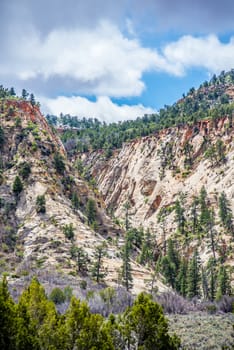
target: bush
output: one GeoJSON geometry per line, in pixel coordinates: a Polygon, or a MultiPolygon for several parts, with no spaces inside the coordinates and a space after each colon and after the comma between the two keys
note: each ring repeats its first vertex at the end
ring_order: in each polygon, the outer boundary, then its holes
{"type": "Polygon", "coordinates": [[[194,305],[185,299],[181,296],[173,292],[164,292],[163,294],[157,295],[156,300],[163,308],[164,312],[170,314],[185,314],[194,309],[194,305]]]}
{"type": "Polygon", "coordinates": [[[61,303],[65,302],[66,298],[64,293],[60,288],[56,287],[51,291],[51,292],[49,296],[49,299],[55,303],[56,304],[63,304],[61,303]]]}
{"type": "Polygon", "coordinates": [[[64,235],[70,240],[72,240],[74,237],[74,229],[72,224],[66,224],[63,228],[64,235]]]}
{"type": "Polygon", "coordinates": [[[29,176],[31,172],[31,167],[29,163],[25,162],[24,162],[20,164],[19,174],[23,179],[27,179],[29,176]]]}
{"type": "Polygon", "coordinates": [[[220,311],[226,313],[233,312],[234,310],[233,311],[234,301],[234,297],[228,296],[229,295],[224,295],[218,303],[219,312],[220,311]]]}
{"type": "Polygon", "coordinates": [[[63,174],[65,170],[65,166],[64,159],[59,153],[56,153],[54,157],[54,163],[56,171],[60,174],[63,174]]]}
{"type": "Polygon", "coordinates": [[[23,189],[23,184],[19,176],[17,175],[15,178],[13,185],[13,188],[12,188],[15,195],[18,196],[21,192],[23,189]]]}
{"type": "Polygon", "coordinates": [[[46,208],[45,203],[46,205],[45,199],[45,195],[38,195],[36,199],[36,209],[37,213],[44,213],[46,212],[46,208]]]}

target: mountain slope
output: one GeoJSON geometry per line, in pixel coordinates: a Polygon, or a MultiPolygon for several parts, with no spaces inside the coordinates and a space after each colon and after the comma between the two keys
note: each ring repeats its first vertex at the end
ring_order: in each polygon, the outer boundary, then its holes
{"type": "MultiPolygon", "coordinates": [[[[18,278],[39,271],[52,274],[61,273],[66,279],[66,274],[74,275],[78,278],[84,278],[77,273],[77,263],[71,255],[71,247],[82,247],[88,256],[90,266],[94,258],[95,248],[104,243],[107,255],[104,259],[104,266],[109,270],[105,280],[109,284],[118,285],[118,275],[122,260],[119,253],[120,248],[113,243],[115,238],[121,234],[121,229],[112,222],[105,212],[105,207],[101,198],[79,175],[76,169],[71,167],[66,158],[66,154],[61,142],[49,127],[37,106],[33,106],[28,102],[20,99],[1,99],[1,177],[0,192],[1,206],[0,211],[1,253],[1,272],[5,271],[18,278]],[[95,220],[89,223],[87,203],[93,200],[95,220]],[[74,206],[74,194],[77,195],[78,204],[74,206]],[[18,178],[21,184],[17,182],[18,178]]],[[[133,292],[138,292],[146,287],[143,279],[150,279],[150,271],[138,265],[132,261],[134,284],[133,292]]],[[[159,287],[163,287],[159,282],[159,287]]]]}
{"type": "Polygon", "coordinates": [[[126,143],[108,161],[101,151],[88,154],[85,161],[96,181],[107,206],[112,212],[115,217],[119,218],[124,222],[126,218],[126,204],[128,204],[128,214],[131,226],[149,228],[153,234],[155,241],[160,250],[163,251],[167,240],[171,238],[175,241],[181,256],[191,258],[195,248],[198,248],[201,263],[205,266],[213,255],[227,266],[234,266],[233,243],[234,186],[234,128],[230,118],[225,117],[214,120],[210,120],[198,122],[192,126],[182,126],[166,129],[152,135],[126,143]],[[200,206],[201,196],[203,188],[206,192],[205,206],[214,212],[215,249],[211,250],[211,238],[209,228],[209,220],[198,227],[202,214],[200,206]],[[228,206],[232,217],[232,227],[229,231],[223,224],[219,215],[220,207],[220,200],[222,193],[227,199],[228,206]],[[193,203],[196,202],[197,227],[193,230],[193,203]],[[178,221],[179,209],[181,210],[183,221],[183,228],[178,221]]]}

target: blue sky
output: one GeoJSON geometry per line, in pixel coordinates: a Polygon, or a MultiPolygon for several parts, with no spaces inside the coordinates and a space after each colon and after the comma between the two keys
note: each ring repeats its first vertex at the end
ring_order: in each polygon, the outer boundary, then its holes
{"type": "Polygon", "coordinates": [[[182,0],[121,0],[117,1],[105,0],[20,0],[0,0],[0,28],[1,32],[0,43],[1,50],[0,61],[0,83],[8,87],[14,86],[19,94],[23,88],[34,93],[39,101],[43,112],[57,114],[61,112],[84,117],[97,117],[108,122],[135,118],[144,114],[156,112],[166,104],[172,104],[193,86],[198,87],[204,80],[208,80],[214,73],[219,74],[221,70],[228,70],[234,67],[234,2],[230,0],[206,0],[188,1],[182,0]]]}

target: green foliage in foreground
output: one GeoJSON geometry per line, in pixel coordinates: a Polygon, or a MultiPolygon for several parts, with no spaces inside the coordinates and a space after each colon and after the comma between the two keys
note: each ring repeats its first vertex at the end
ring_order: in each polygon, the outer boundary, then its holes
{"type": "Polygon", "coordinates": [[[72,297],[69,308],[64,315],[60,315],[56,310],[54,303],[48,299],[43,288],[35,277],[29,287],[24,290],[19,300],[18,304],[14,303],[8,291],[6,279],[5,277],[0,285],[0,348],[3,350],[33,350],[48,349],[53,350],[60,349],[99,350],[130,349],[149,350],[153,349],[170,350],[179,349],[180,343],[179,339],[175,336],[170,336],[168,332],[168,324],[159,305],[151,300],[149,296],[140,294],[133,305],[126,310],[124,314],[118,316],[110,315],[109,319],[105,319],[100,315],[91,313],[87,304],[73,297],[72,297]]]}

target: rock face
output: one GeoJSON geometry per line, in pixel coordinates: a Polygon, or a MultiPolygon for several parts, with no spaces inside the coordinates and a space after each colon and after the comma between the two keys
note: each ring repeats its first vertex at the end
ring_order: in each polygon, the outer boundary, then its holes
{"type": "MultiPolygon", "coordinates": [[[[105,282],[110,285],[118,285],[118,273],[122,263],[119,252],[120,246],[111,242],[117,237],[122,235],[121,229],[113,223],[111,219],[106,215],[105,206],[101,197],[81,178],[76,170],[72,168],[66,158],[66,154],[61,142],[48,125],[38,108],[25,101],[16,100],[2,101],[1,112],[1,128],[4,132],[4,141],[1,146],[0,209],[1,271],[7,271],[14,276],[20,278],[38,270],[50,271],[63,274],[64,278],[69,274],[76,275],[76,279],[83,278],[77,275],[77,268],[75,260],[71,258],[71,246],[75,245],[84,249],[92,262],[95,249],[98,245],[105,243],[107,255],[104,266],[109,270],[105,282]],[[89,197],[96,201],[96,224],[98,228],[96,232],[88,225],[85,208],[89,197]],[[38,212],[36,203],[38,196],[45,196],[46,213],[38,212]],[[55,168],[55,154],[61,156],[66,167],[59,173],[55,168]],[[23,189],[20,193],[14,193],[13,184],[17,175],[21,178],[23,189]],[[66,238],[63,228],[67,225],[72,225],[74,232],[73,240],[66,238]],[[79,201],[79,208],[73,209],[71,198],[74,193],[77,193],[79,201]],[[21,172],[25,164],[29,165],[31,171],[26,175],[21,172]]],[[[146,280],[150,278],[152,272],[132,261],[134,285],[133,292],[137,293],[146,288],[146,280]]],[[[159,289],[164,289],[163,285],[158,282],[159,289]]],[[[148,192],[152,191],[148,186],[148,192]]]]}
{"type": "MultiPolygon", "coordinates": [[[[234,130],[228,119],[224,117],[214,123],[210,121],[202,121],[193,126],[176,127],[164,130],[157,134],[127,143],[108,160],[103,159],[100,153],[96,152],[87,157],[86,163],[97,182],[99,190],[103,196],[107,207],[112,209],[115,216],[123,220],[125,216],[125,204],[129,202],[129,219],[133,227],[150,228],[159,243],[161,242],[165,233],[167,238],[176,233],[175,211],[170,211],[163,224],[157,218],[163,209],[173,207],[177,199],[183,194],[185,207],[188,213],[194,197],[199,195],[203,185],[218,217],[218,196],[223,190],[227,196],[234,214],[234,130]],[[221,162],[213,162],[208,153],[212,146],[216,147],[220,141],[223,147],[226,159],[221,162]]],[[[206,260],[211,254],[207,246],[201,244],[199,248],[201,254],[206,260]]],[[[222,230],[224,242],[232,245],[231,238],[226,236],[222,230]]],[[[229,263],[234,264],[233,256],[229,255],[229,263]]]]}

